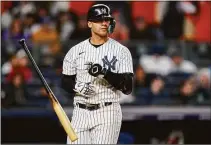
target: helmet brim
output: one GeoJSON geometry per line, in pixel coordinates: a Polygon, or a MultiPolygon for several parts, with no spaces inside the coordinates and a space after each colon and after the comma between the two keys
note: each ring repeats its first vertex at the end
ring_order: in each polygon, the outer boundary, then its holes
{"type": "Polygon", "coordinates": [[[88,21],[95,22],[109,21],[113,20],[114,19],[110,16],[104,16],[100,15],[102,16],[91,18],[89,18],[88,21]]]}

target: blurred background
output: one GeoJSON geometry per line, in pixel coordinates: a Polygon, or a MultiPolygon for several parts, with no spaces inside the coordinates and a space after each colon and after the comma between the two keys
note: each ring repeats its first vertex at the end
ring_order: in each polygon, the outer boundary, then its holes
{"type": "Polygon", "coordinates": [[[207,1],[172,1],[168,2],[154,1],[147,2],[123,1],[114,2],[94,1],[79,2],[75,1],[65,1],[61,2],[57,1],[1,1],[1,101],[2,135],[2,143],[66,143],[66,136],[64,131],[51,107],[47,94],[32,65],[25,53],[18,43],[18,40],[25,38],[29,48],[35,60],[49,85],[69,116],[71,117],[73,102],[73,94],[69,94],[60,88],[60,83],[62,68],[62,63],[65,55],[70,48],[76,44],[90,37],[90,31],[87,26],[86,14],[92,4],[101,3],[107,4],[111,8],[112,14],[117,23],[114,33],[109,36],[129,48],[133,58],[134,70],[135,75],[133,92],[129,95],[122,95],[121,100],[123,115],[123,123],[118,143],[143,143],[147,144],[156,143],[211,143],[209,136],[211,133],[211,84],[211,2],[207,1]]]}

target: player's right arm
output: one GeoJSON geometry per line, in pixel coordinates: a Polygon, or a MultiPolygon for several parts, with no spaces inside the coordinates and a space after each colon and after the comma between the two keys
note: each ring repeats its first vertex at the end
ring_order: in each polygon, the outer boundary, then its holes
{"type": "Polygon", "coordinates": [[[61,82],[61,86],[63,89],[69,93],[73,93],[76,91],[72,90],[75,88],[76,80],[75,82],[76,78],[76,54],[74,46],[73,48],[71,48],[65,56],[64,60],[63,61],[63,66],[61,82]]]}
{"type": "Polygon", "coordinates": [[[93,85],[92,85],[88,83],[76,81],[76,75],[77,65],[76,61],[78,54],[78,52],[76,48],[74,47],[70,49],[66,55],[63,62],[63,68],[61,82],[61,86],[66,92],[71,93],[77,93],[83,96],[85,96],[90,95],[96,93],[93,90],[93,85]]]}

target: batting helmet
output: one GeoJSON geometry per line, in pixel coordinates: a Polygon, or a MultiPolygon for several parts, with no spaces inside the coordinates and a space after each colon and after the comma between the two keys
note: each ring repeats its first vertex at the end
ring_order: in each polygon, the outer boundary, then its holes
{"type": "Polygon", "coordinates": [[[108,32],[111,33],[112,33],[115,27],[116,22],[115,21],[113,17],[111,16],[110,9],[107,5],[101,4],[97,4],[95,5],[94,5],[90,8],[88,12],[87,21],[97,22],[105,20],[110,20],[110,25],[108,29],[108,32]]]}

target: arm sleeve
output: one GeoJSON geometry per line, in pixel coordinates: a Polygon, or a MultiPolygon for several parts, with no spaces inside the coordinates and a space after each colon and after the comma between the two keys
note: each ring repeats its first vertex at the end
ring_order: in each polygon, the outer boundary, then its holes
{"type": "Polygon", "coordinates": [[[68,52],[65,57],[63,62],[63,66],[61,82],[61,86],[66,92],[70,93],[74,93],[73,88],[74,90],[75,85],[76,81],[75,83],[76,75],[76,62],[75,60],[76,56],[75,47],[72,47],[68,52]]]}
{"type": "Polygon", "coordinates": [[[63,73],[61,81],[61,86],[66,92],[71,93],[75,93],[73,89],[74,89],[76,81],[75,83],[75,81],[76,75],[72,75],[68,76],[70,75],[64,75],[63,73]]]}
{"type": "Polygon", "coordinates": [[[107,71],[106,76],[105,74],[104,79],[106,79],[112,86],[118,90],[122,91],[123,93],[128,95],[129,94],[132,92],[133,76],[133,74],[131,73],[114,73],[110,71],[107,71]]]}

